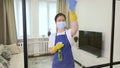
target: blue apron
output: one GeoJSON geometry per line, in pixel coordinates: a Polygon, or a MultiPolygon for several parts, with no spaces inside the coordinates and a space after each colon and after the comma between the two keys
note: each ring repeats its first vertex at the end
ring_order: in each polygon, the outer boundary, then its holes
{"type": "Polygon", "coordinates": [[[64,35],[58,35],[57,37],[57,34],[55,40],[55,44],[58,42],[62,42],[64,45],[65,46],[61,49],[62,53],[62,61],[59,61],[58,58],[58,51],[54,54],[52,66],[52,68],[75,68],[74,63],[73,57],[71,49],[71,46],[66,34],[66,31],[64,35]]]}

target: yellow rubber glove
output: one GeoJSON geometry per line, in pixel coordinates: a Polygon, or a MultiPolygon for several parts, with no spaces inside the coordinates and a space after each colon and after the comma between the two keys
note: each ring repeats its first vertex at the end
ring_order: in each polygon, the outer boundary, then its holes
{"type": "Polygon", "coordinates": [[[52,49],[52,50],[54,53],[63,47],[65,45],[61,42],[58,42],[52,49]]]}
{"type": "Polygon", "coordinates": [[[77,19],[76,11],[74,10],[73,12],[69,11],[70,19],[71,22],[74,21],[78,20],[77,19]]]}

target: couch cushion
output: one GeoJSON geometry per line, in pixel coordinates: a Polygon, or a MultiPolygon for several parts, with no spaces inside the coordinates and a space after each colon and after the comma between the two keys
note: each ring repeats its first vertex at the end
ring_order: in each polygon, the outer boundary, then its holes
{"type": "Polygon", "coordinates": [[[24,68],[24,53],[23,52],[18,54],[12,55],[12,57],[9,63],[10,63],[10,64],[9,68],[24,68]]]}
{"type": "Polygon", "coordinates": [[[0,64],[0,68],[5,68],[1,62],[0,64]]]}
{"type": "Polygon", "coordinates": [[[1,55],[4,49],[4,48],[3,44],[0,44],[0,55],[1,55]]]}
{"type": "Polygon", "coordinates": [[[16,54],[20,53],[20,51],[17,45],[18,44],[11,44],[9,45],[5,45],[5,48],[11,51],[13,53],[11,54],[16,54]]]}

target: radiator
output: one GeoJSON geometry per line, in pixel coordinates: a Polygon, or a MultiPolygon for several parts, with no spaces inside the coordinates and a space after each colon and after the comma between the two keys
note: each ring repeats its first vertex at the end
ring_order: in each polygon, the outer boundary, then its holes
{"type": "MultiPolygon", "coordinates": [[[[27,48],[28,56],[37,56],[47,54],[49,54],[48,47],[48,39],[29,39],[27,43],[27,48]]],[[[19,41],[19,45],[22,46],[23,44],[23,43],[19,41]]]]}

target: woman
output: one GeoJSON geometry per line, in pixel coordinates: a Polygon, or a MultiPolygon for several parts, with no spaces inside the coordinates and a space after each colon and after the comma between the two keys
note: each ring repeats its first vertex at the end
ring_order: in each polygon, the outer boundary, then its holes
{"type": "Polygon", "coordinates": [[[57,32],[56,33],[51,35],[49,38],[49,49],[50,53],[54,54],[53,62],[52,64],[52,68],[75,68],[74,63],[73,54],[72,56],[71,46],[72,42],[71,40],[72,38],[76,33],[78,29],[77,17],[74,10],[73,12],[70,11],[71,28],[67,30],[66,28],[65,30],[66,22],[66,17],[63,13],[59,13],[55,16],[55,20],[57,28],[57,32]]]}

